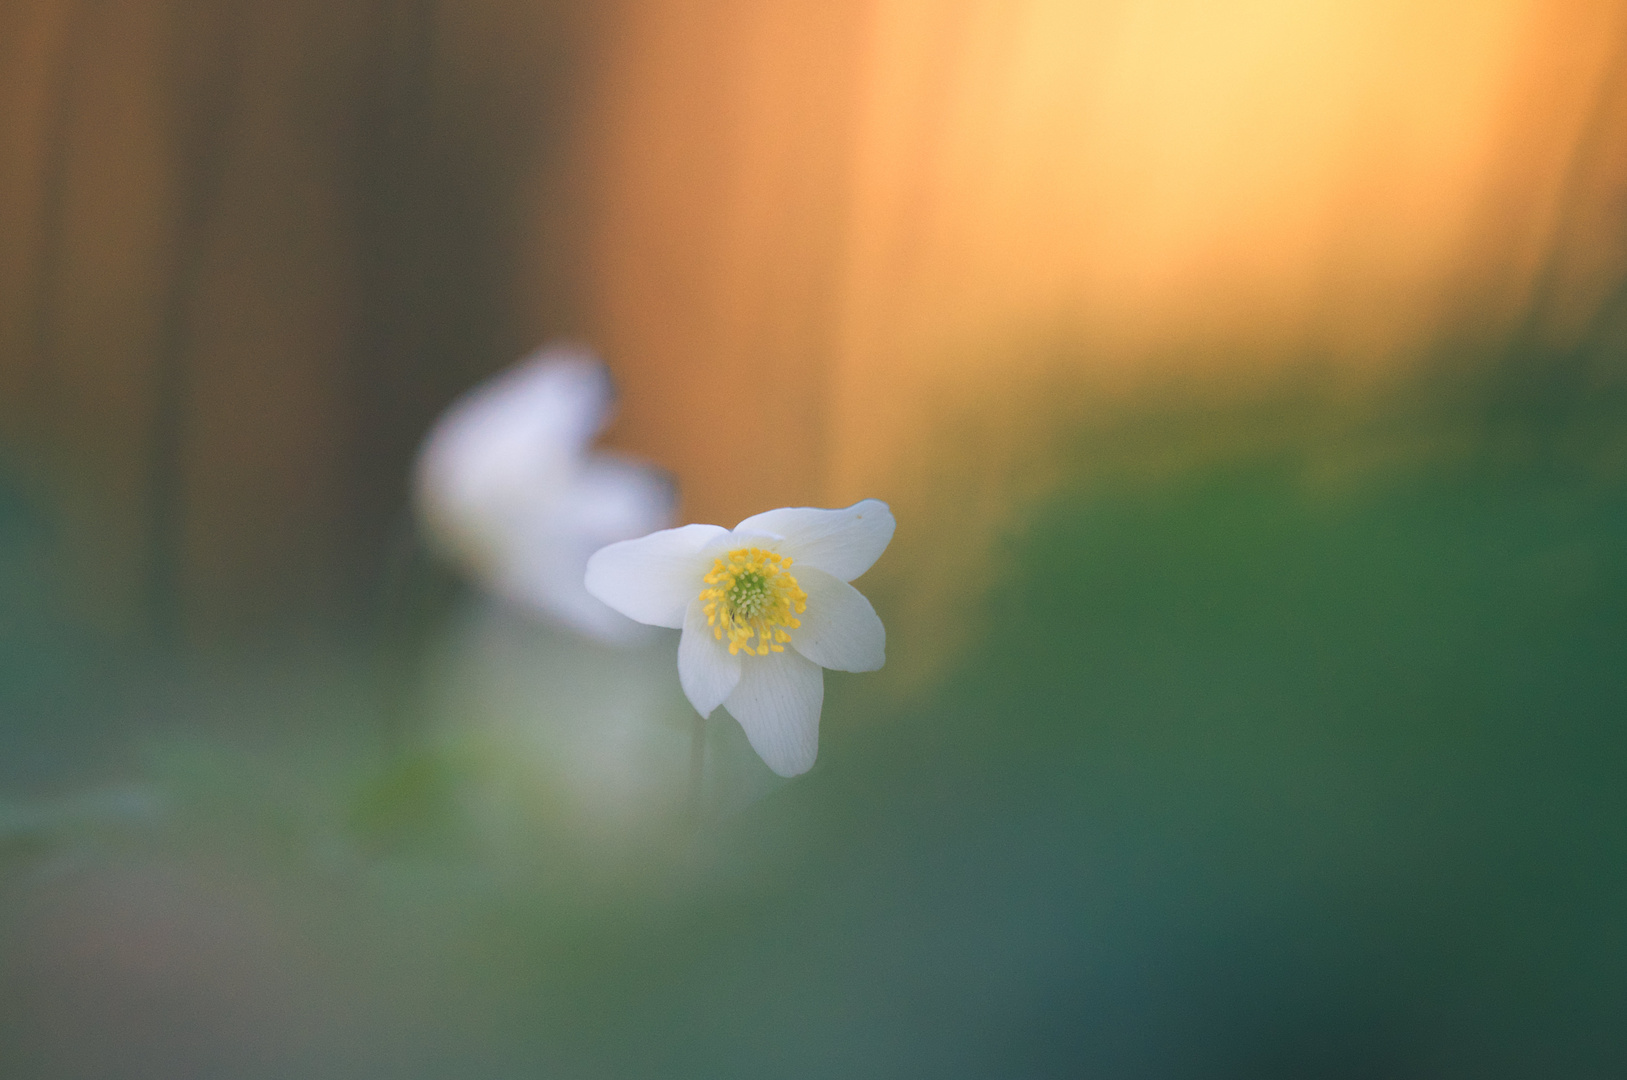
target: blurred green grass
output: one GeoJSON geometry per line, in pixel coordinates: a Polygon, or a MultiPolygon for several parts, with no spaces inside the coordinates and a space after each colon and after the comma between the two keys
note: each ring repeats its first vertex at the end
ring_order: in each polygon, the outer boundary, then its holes
{"type": "MultiPolygon", "coordinates": [[[[532,853],[482,843],[467,807],[486,777],[466,748],[410,733],[373,739],[366,708],[328,704],[268,742],[279,714],[153,734],[128,769],[165,811],[87,847],[83,827],[32,830],[8,863],[9,991],[30,1000],[4,1036],[24,1075],[73,1075],[58,1033],[69,1016],[84,1043],[106,1042],[157,1075],[226,1061],[229,1075],[703,1077],[1609,1077],[1626,1072],[1627,738],[1627,494],[1609,450],[1621,428],[1589,398],[1585,424],[1551,403],[1523,412],[1456,389],[1441,400],[1367,410],[1360,420],[1297,398],[1215,409],[1149,408],[1078,440],[1075,477],[1010,530],[965,655],[927,692],[902,702],[856,676],[830,675],[819,767],[694,831],[674,820],[641,839],[639,874],[596,874],[592,857],[538,833],[532,853]],[[236,911],[244,892],[313,952],[268,993],[366,1003],[293,1040],[286,1016],[207,1018],[182,1038],[103,1029],[68,1000],[88,967],[58,971],[41,908],[123,888],[131,867],[156,867],[192,902],[236,911]],[[1105,445],[1131,466],[1155,443],[1167,462],[1156,470],[1103,468],[1105,445]]],[[[218,971],[196,966],[165,974],[207,996],[218,971]]],[[[113,974],[110,993],[144,993],[143,975],[113,974]]],[[[265,959],[247,946],[239,961],[252,985],[265,959]]],[[[78,744],[96,744],[97,717],[83,714],[78,744]]]]}
{"type": "Polygon", "coordinates": [[[1332,493],[1306,480],[1305,458],[1276,450],[1133,485],[1088,484],[1057,499],[1011,547],[972,654],[924,708],[860,725],[862,687],[844,680],[819,771],[742,829],[752,881],[776,883],[754,899],[747,933],[715,914],[700,920],[711,937],[675,964],[669,1008],[679,1009],[688,970],[732,969],[707,1012],[732,1016],[696,1054],[691,1075],[786,1075],[1463,1076],[1616,1075],[1627,1061],[1617,1017],[1627,1002],[1620,914],[1627,899],[1623,645],[1627,645],[1627,499],[1586,469],[1569,476],[1476,460],[1405,468],[1332,493]],[[753,1064],[717,1070],[739,1039],[757,1048],[753,1064]]]}

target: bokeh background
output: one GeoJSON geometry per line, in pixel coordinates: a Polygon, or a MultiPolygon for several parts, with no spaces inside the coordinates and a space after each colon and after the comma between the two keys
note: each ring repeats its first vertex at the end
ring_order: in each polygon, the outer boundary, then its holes
{"type": "Polygon", "coordinates": [[[1002,0],[530,3],[501,0],[6,0],[0,7],[0,1070],[13,1077],[596,1076],[1611,1077],[1627,1071],[1627,696],[1627,6],[1605,0],[1002,0]],[[893,548],[861,583],[889,626],[889,666],[876,676],[830,676],[819,767],[790,784],[766,774],[721,712],[706,726],[704,788],[690,792],[692,737],[666,644],[612,655],[480,597],[416,537],[410,471],[422,435],[454,397],[550,339],[584,341],[606,358],[622,394],[608,444],[673,473],[684,519],[727,523],[769,507],[886,498],[901,522],[893,548]]]}

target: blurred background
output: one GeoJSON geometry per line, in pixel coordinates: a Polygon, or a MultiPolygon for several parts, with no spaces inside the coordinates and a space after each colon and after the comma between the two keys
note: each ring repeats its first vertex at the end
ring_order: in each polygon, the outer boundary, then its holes
{"type": "Polygon", "coordinates": [[[1627,1066],[1627,117],[1627,6],[1615,0],[910,0],[564,4],[546,0],[6,0],[0,7],[0,1064],[10,1077],[1020,1077],[1608,1077],[1627,1066]],[[488,598],[422,541],[412,513],[413,456],[450,402],[543,343],[563,338],[603,355],[621,395],[605,445],[672,473],[682,520],[728,524],[769,507],[888,500],[900,530],[862,586],[889,627],[889,665],[876,676],[829,675],[819,767],[789,783],[769,775],[723,712],[697,730],[677,689],[669,638],[617,652],[488,598]]]}

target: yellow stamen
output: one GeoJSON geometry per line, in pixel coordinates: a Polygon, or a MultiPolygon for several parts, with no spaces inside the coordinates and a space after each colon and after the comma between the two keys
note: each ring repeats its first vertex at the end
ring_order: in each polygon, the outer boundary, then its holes
{"type": "Polygon", "coordinates": [[[713,568],[703,579],[710,587],[702,591],[703,610],[717,640],[727,640],[731,656],[742,651],[761,656],[784,651],[784,644],[791,640],[789,630],[801,626],[796,616],[806,611],[806,595],[789,571],[793,559],[764,549],[749,547],[735,550],[715,560],[713,568]]]}

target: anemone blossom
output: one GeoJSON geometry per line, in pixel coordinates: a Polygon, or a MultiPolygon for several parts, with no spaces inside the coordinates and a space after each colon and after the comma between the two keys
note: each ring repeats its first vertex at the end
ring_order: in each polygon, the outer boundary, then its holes
{"type": "Polygon", "coordinates": [[[885,659],[885,629],[868,600],[848,583],[872,567],[892,538],[896,523],[885,502],[865,500],[845,509],[784,508],[749,517],[730,531],[715,525],[689,525],[606,546],[588,559],[585,583],[588,592],[619,612],[641,623],[682,630],[677,656],[680,681],[687,698],[703,717],[721,705],[742,725],[753,748],[776,773],[790,777],[807,771],[815,763],[825,668],[856,672],[880,669],[885,659]]]}
{"type": "Polygon", "coordinates": [[[669,525],[674,503],[673,487],[658,470],[588,447],[609,417],[614,394],[606,368],[584,349],[557,345],[543,349],[460,398],[440,418],[422,445],[416,468],[416,506],[431,544],[466,570],[485,590],[603,642],[624,643],[638,636],[641,628],[590,596],[582,583],[587,558],[601,546],[669,525]]]}

